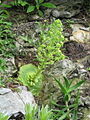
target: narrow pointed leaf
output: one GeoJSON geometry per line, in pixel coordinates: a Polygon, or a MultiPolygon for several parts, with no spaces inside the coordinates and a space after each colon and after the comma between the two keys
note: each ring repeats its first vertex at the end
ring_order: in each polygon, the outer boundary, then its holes
{"type": "Polygon", "coordinates": [[[86,81],[83,80],[79,82],[75,85],[71,87],[68,91],[68,93],[72,91],[77,89],[77,88],[81,86],[81,84],[82,84],[86,81]]]}
{"type": "Polygon", "coordinates": [[[71,80],[70,81],[70,87],[73,82],[75,80],[73,79],[71,80]]]}
{"type": "Polygon", "coordinates": [[[67,88],[71,87],[70,86],[69,80],[65,77],[64,76],[64,79],[66,87],[67,88]]]}
{"type": "Polygon", "coordinates": [[[1,4],[1,7],[7,8],[11,8],[13,6],[6,4],[1,4]]]}
{"type": "Polygon", "coordinates": [[[41,4],[42,6],[50,8],[56,8],[56,6],[54,4],[50,3],[45,3],[41,4]]]}
{"type": "Polygon", "coordinates": [[[64,94],[67,94],[67,91],[60,81],[60,80],[55,79],[59,86],[61,90],[64,94]]]}
{"type": "Polygon", "coordinates": [[[44,0],[39,0],[39,4],[44,2],[44,0]]]}
{"type": "Polygon", "coordinates": [[[39,4],[38,0],[35,0],[36,4],[39,4]]]}
{"type": "Polygon", "coordinates": [[[69,113],[69,112],[65,113],[57,120],[64,120],[67,116],[69,113]]]}
{"type": "Polygon", "coordinates": [[[43,12],[40,10],[38,10],[39,17],[40,15],[42,17],[43,16],[43,12]]]}

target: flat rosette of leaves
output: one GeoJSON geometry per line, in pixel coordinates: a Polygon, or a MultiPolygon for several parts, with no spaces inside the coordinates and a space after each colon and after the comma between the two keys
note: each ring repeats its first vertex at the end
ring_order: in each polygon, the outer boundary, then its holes
{"type": "Polygon", "coordinates": [[[20,66],[19,77],[18,76],[19,79],[23,84],[24,85],[28,87],[33,93],[33,94],[38,95],[38,94],[40,90],[41,89],[43,76],[40,69],[39,69],[35,66],[31,64],[25,64],[27,65],[23,65],[21,68],[20,66]]]}

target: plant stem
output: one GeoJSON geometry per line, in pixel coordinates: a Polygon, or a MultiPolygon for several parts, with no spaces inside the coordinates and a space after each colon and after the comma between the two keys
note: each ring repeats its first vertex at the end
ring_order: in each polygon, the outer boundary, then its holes
{"type": "Polygon", "coordinates": [[[65,102],[67,108],[68,116],[69,120],[72,120],[71,117],[70,111],[68,103],[68,101],[65,102]]]}

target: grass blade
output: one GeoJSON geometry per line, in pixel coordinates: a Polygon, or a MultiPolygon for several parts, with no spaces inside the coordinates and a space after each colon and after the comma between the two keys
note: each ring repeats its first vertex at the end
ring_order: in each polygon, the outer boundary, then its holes
{"type": "Polygon", "coordinates": [[[70,112],[67,112],[63,114],[58,120],[64,120],[67,116],[69,113],[70,112]]]}
{"type": "Polygon", "coordinates": [[[82,84],[86,81],[84,80],[83,80],[79,82],[75,85],[71,87],[68,91],[68,93],[69,93],[74,90],[76,90],[79,86],[80,88],[81,84],[82,84]]]}
{"type": "Polygon", "coordinates": [[[64,76],[65,77],[63,77],[65,82],[66,88],[69,88],[70,86],[69,80],[64,76]]]}
{"type": "Polygon", "coordinates": [[[55,79],[59,86],[61,90],[61,92],[64,92],[62,93],[67,94],[67,90],[66,89],[62,84],[60,81],[60,80],[55,79]]]}

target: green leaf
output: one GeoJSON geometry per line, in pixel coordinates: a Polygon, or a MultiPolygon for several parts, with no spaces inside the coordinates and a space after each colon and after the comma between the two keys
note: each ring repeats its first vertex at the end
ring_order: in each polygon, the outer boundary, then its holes
{"type": "Polygon", "coordinates": [[[1,4],[2,7],[7,8],[11,8],[13,6],[6,4],[1,4]]]}
{"type": "Polygon", "coordinates": [[[78,109],[80,96],[79,90],[78,89],[74,103],[76,104],[72,112],[72,120],[77,120],[78,118],[78,109]]]}
{"type": "Polygon", "coordinates": [[[64,79],[66,87],[67,88],[71,87],[70,86],[69,80],[64,76],[64,79]]]}
{"type": "Polygon", "coordinates": [[[37,11],[38,9],[39,11],[40,6],[38,3],[36,6],[37,11]]]}
{"type": "Polygon", "coordinates": [[[38,0],[35,0],[36,4],[39,4],[38,0]]]}
{"type": "Polygon", "coordinates": [[[29,6],[27,9],[27,13],[29,13],[35,10],[35,6],[29,6]]]}
{"type": "Polygon", "coordinates": [[[43,16],[43,12],[40,10],[38,10],[39,17],[40,15],[42,17],[43,16]]]}
{"type": "Polygon", "coordinates": [[[64,120],[67,116],[69,113],[70,112],[67,112],[63,114],[58,120],[64,120]]]}
{"type": "Polygon", "coordinates": [[[37,112],[37,106],[33,106],[29,104],[26,104],[25,107],[25,120],[35,120],[35,115],[37,112]]]}
{"type": "Polygon", "coordinates": [[[68,91],[68,93],[74,90],[75,90],[82,85],[85,81],[86,80],[83,80],[79,82],[75,85],[71,87],[68,91]]]}
{"type": "Polygon", "coordinates": [[[42,6],[50,8],[56,8],[56,6],[54,4],[50,3],[45,3],[41,4],[42,6]]]}
{"type": "Polygon", "coordinates": [[[66,89],[62,84],[60,81],[60,80],[55,79],[55,80],[58,84],[61,89],[61,91],[65,94],[67,94],[67,90],[66,89]]]}
{"type": "Polygon", "coordinates": [[[20,5],[21,3],[21,6],[26,6],[28,3],[25,1],[21,1],[20,5]]]}
{"type": "Polygon", "coordinates": [[[0,120],[8,120],[9,118],[9,117],[1,113],[0,114],[0,120]]]}
{"type": "Polygon", "coordinates": [[[39,109],[38,118],[38,120],[51,120],[52,116],[53,118],[52,110],[49,110],[49,108],[47,104],[45,107],[43,105],[40,111],[39,109]]]}
{"type": "Polygon", "coordinates": [[[69,101],[71,97],[71,95],[67,93],[68,94],[64,95],[64,101],[69,101]]]}
{"type": "Polygon", "coordinates": [[[39,0],[39,4],[44,2],[44,0],[39,0]]]}

